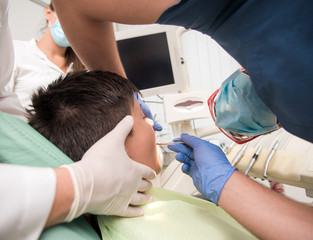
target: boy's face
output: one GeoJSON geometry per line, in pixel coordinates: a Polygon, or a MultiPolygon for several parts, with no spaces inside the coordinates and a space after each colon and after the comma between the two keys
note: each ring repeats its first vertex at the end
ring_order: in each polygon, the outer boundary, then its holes
{"type": "Polygon", "coordinates": [[[134,105],[132,108],[131,114],[134,120],[134,124],[132,130],[132,134],[126,138],[125,145],[126,151],[130,158],[137,162],[145,165],[151,168],[158,174],[161,170],[161,166],[157,152],[156,145],[156,139],[155,134],[153,128],[153,121],[148,118],[146,118],[142,111],[139,103],[134,99],[134,105]]]}

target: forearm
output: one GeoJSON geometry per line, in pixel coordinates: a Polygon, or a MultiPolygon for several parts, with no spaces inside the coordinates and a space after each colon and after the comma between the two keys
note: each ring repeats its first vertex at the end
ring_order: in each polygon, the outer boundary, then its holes
{"type": "Polygon", "coordinates": [[[221,193],[218,204],[244,226],[259,238],[264,239],[310,239],[313,235],[313,209],[303,204],[296,202],[261,185],[245,176],[236,170],[226,183],[221,193]]]}
{"type": "Polygon", "coordinates": [[[113,29],[113,25],[111,22],[103,21],[99,21],[89,18],[72,8],[67,6],[63,6],[62,2],[61,7],[56,3],[56,9],[64,31],[73,49],[80,59],[89,70],[97,70],[110,71],[116,73],[125,77],[125,73],[121,62],[118,53],[113,29]]]}
{"type": "Polygon", "coordinates": [[[45,228],[55,225],[64,221],[69,212],[73,202],[74,198],[74,188],[71,177],[69,171],[65,168],[58,168],[54,169],[56,176],[57,182],[56,187],[56,191],[53,205],[52,206],[50,214],[45,225],[45,228]]]}
{"type": "MultiPolygon", "coordinates": [[[[181,0],[111,0],[69,0],[65,1],[59,0],[53,0],[53,3],[56,9],[59,17],[61,9],[65,10],[66,15],[72,15],[74,12],[82,17],[82,21],[84,21],[87,19],[95,21],[105,21],[129,24],[150,24],[155,23],[163,12],[171,6],[179,2],[181,0]]],[[[75,23],[78,25],[82,22],[75,23]]]]}
{"type": "Polygon", "coordinates": [[[86,67],[91,70],[108,70],[119,74],[125,76],[125,74],[118,54],[113,29],[112,22],[128,23],[133,24],[143,24],[154,23],[167,8],[179,0],[160,0],[156,1],[146,0],[130,0],[126,1],[118,0],[94,0],[90,1],[82,0],[54,0],[53,2],[61,23],[63,29],[71,45],[86,67]]]}

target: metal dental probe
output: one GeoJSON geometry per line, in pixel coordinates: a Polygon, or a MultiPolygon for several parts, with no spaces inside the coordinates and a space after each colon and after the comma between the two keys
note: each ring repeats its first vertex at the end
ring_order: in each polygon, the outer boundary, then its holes
{"type": "Polygon", "coordinates": [[[245,175],[249,175],[248,174],[251,169],[253,165],[257,159],[262,148],[261,147],[260,145],[257,149],[257,150],[254,154],[245,172],[245,175]]]}
{"type": "Polygon", "coordinates": [[[156,145],[163,145],[174,144],[185,143],[183,142],[168,142],[166,143],[156,143],[156,145]]]}
{"type": "Polygon", "coordinates": [[[243,155],[249,143],[246,143],[239,151],[235,157],[232,162],[232,166],[235,166],[241,158],[243,155]]]}

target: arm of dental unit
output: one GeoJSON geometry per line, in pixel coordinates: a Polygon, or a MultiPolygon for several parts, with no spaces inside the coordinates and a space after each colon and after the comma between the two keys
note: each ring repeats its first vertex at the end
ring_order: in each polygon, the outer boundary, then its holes
{"type": "MultiPolygon", "coordinates": [[[[294,136],[284,130],[284,137],[279,140],[272,138],[276,138],[271,134],[263,136],[263,143],[271,143],[264,147],[260,148],[260,144],[253,144],[253,140],[249,145],[240,159],[235,165],[236,168],[243,173],[247,173],[251,177],[282,183],[302,188],[305,188],[307,197],[313,197],[313,144],[294,136]],[[257,160],[254,157],[256,153],[258,155],[257,160]]],[[[239,154],[243,147],[242,145],[234,145],[226,155],[230,162],[239,154]]]]}

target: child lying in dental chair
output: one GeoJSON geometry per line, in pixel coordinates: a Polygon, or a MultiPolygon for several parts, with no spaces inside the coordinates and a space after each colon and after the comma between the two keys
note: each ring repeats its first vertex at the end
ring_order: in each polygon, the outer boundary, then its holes
{"type": "MultiPolygon", "coordinates": [[[[133,128],[125,142],[125,148],[127,153],[133,160],[149,166],[158,174],[161,170],[161,166],[157,152],[155,135],[152,127],[153,122],[145,117],[138,102],[134,99],[134,95],[140,94],[136,87],[128,80],[114,73],[98,71],[85,71],[70,74],[49,85],[47,89],[39,89],[32,99],[32,108],[28,112],[29,124],[59,148],[74,161],[79,161],[85,152],[99,139],[110,131],[127,115],[131,115],[134,119],[133,128]]],[[[221,209],[210,202],[162,189],[153,189],[149,192],[152,196],[152,202],[144,206],[145,215],[137,218],[124,218],[113,216],[98,216],[98,223],[103,239],[159,239],[251,239],[255,237],[221,209]]]]}

